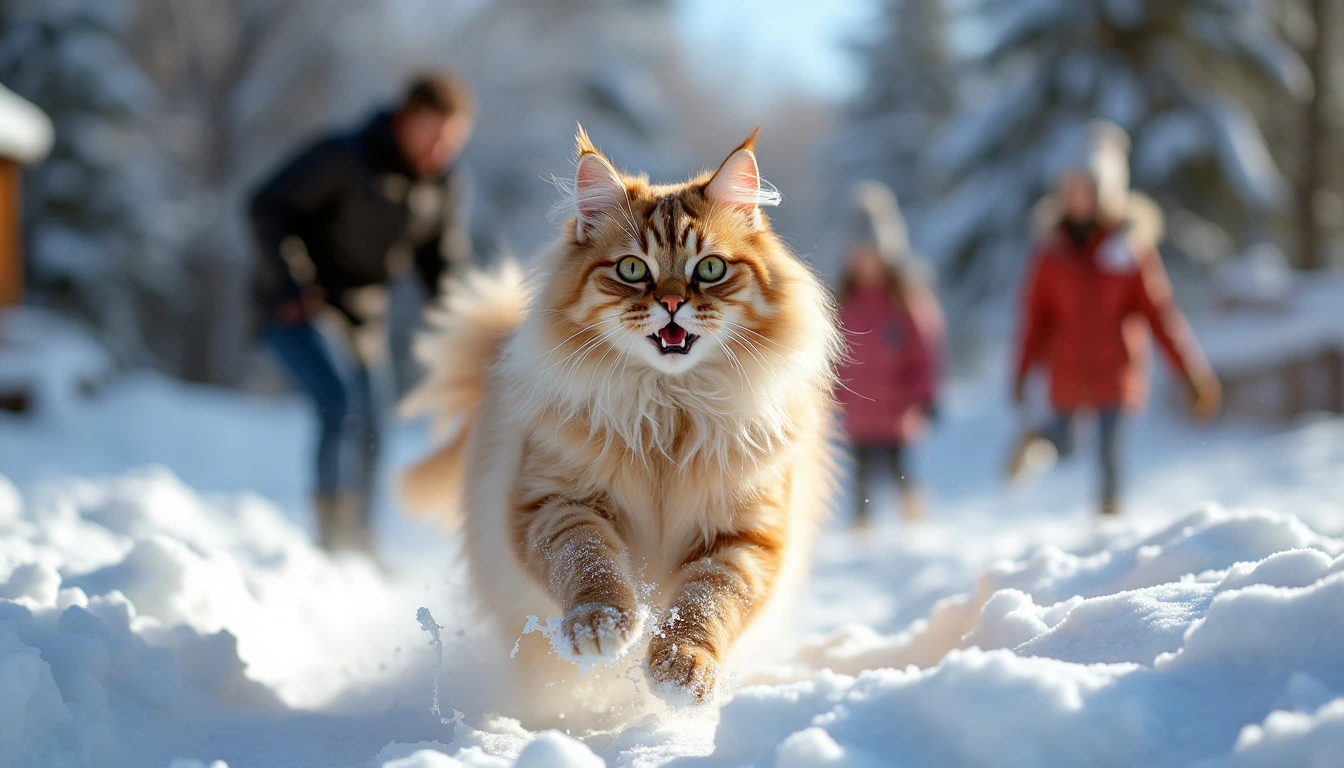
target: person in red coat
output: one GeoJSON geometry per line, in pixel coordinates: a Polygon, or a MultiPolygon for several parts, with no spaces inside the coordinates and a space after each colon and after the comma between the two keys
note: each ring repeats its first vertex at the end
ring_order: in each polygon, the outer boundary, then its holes
{"type": "Polygon", "coordinates": [[[1090,413],[1098,417],[1102,482],[1099,507],[1102,514],[1118,513],[1120,474],[1118,448],[1123,413],[1141,409],[1146,399],[1150,334],[1191,395],[1196,417],[1210,418],[1219,407],[1219,387],[1174,299],[1157,247],[1163,225],[1156,204],[1128,189],[1128,137],[1116,126],[1100,123],[1092,125],[1076,161],[1060,175],[1055,196],[1037,206],[1037,223],[1042,232],[1025,288],[1014,384],[1014,403],[1023,405],[1028,374],[1039,367],[1049,375],[1049,401],[1055,415],[1048,425],[1027,433],[1013,451],[1009,476],[1021,476],[1040,447],[1053,447],[1056,455],[1065,456],[1072,452],[1074,423],[1079,414],[1090,413]]]}
{"type": "Polygon", "coordinates": [[[840,371],[841,386],[837,391],[855,460],[855,525],[867,524],[870,479],[874,468],[885,464],[894,475],[901,492],[902,513],[910,520],[922,515],[922,501],[906,460],[906,447],[922,438],[936,409],[944,321],[937,300],[922,279],[909,252],[905,228],[895,197],[887,187],[875,182],[863,182],[855,192],[855,230],[849,248],[842,286],[839,291],[840,319],[852,352],[840,371]]]}

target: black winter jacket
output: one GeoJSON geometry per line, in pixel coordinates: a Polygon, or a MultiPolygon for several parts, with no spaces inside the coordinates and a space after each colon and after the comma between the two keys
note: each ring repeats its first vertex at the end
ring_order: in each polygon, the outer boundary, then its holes
{"type": "Polygon", "coordinates": [[[278,304],[298,296],[302,285],[315,284],[323,289],[329,303],[358,325],[370,319],[354,299],[355,289],[383,285],[409,268],[416,269],[430,296],[436,295],[445,270],[470,260],[469,207],[469,179],[459,163],[435,178],[417,179],[405,164],[391,130],[391,113],[379,112],[360,130],[327,136],[301,152],[262,185],[251,199],[249,214],[260,254],[256,284],[258,301],[268,317],[278,304]]]}

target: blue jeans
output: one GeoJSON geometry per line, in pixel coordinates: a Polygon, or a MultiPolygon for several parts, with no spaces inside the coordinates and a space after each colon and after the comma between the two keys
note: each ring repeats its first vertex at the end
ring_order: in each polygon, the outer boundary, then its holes
{"type": "MultiPolygon", "coordinates": [[[[1117,502],[1120,477],[1118,450],[1122,412],[1117,408],[1108,408],[1098,411],[1099,450],[1102,480],[1101,487],[1101,498],[1103,502],[1117,502]]],[[[1061,458],[1065,458],[1073,453],[1075,446],[1074,428],[1076,417],[1074,413],[1059,413],[1043,432],[1041,436],[1053,444],[1061,458]]]]}
{"type": "Polygon", "coordinates": [[[312,323],[284,325],[271,322],[262,331],[262,340],[275,353],[295,384],[316,407],[319,423],[316,463],[316,491],[320,494],[352,494],[359,499],[365,526],[369,523],[379,455],[383,406],[382,388],[374,372],[358,362],[349,346],[330,343],[312,323]]]}

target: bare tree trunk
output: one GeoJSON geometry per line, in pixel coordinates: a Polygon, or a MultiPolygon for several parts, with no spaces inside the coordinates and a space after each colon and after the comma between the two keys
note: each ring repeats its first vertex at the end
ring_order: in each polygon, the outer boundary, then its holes
{"type": "Polygon", "coordinates": [[[1303,114],[1303,154],[1298,189],[1299,266],[1304,269],[1316,269],[1324,266],[1321,231],[1316,213],[1317,201],[1324,179],[1327,149],[1326,120],[1325,110],[1331,87],[1329,80],[1329,49],[1331,42],[1330,13],[1333,0],[1307,0],[1308,10],[1314,21],[1315,33],[1309,48],[1304,52],[1314,88],[1303,114]]]}

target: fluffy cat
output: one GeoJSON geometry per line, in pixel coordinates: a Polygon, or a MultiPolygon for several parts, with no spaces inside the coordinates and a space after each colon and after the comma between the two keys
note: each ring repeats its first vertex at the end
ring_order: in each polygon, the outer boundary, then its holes
{"type": "Polygon", "coordinates": [[[711,700],[722,685],[735,641],[789,590],[806,563],[808,543],[834,487],[832,388],[840,340],[826,292],[814,275],[774,235],[760,205],[778,203],[779,195],[759,178],[754,133],[715,170],[682,184],[662,185],[619,173],[579,128],[570,217],[528,281],[512,266],[495,275],[472,274],[451,284],[416,352],[430,375],[405,404],[407,414],[432,412],[452,436],[402,478],[403,497],[412,509],[462,515],[471,582],[507,646],[523,632],[528,616],[554,617],[547,633],[522,637],[516,671],[554,710],[603,709],[612,701],[572,673],[640,649],[651,691],[677,704],[711,700]],[[562,701],[556,687],[582,691],[562,701]]]}

